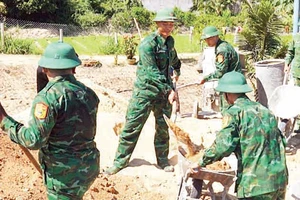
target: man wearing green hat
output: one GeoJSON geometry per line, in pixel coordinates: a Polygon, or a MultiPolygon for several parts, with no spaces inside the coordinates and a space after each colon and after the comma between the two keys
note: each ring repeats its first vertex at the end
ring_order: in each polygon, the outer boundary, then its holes
{"type": "Polygon", "coordinates": [[[245,77],[241,73],[235,72],[227,72],[219,81],[216,90],[223,93],[224,97],[230,106],[223,112],[222,129],[217,133],[215,142],[205,151],[203,156],[196,165],[191,166],[191,173],[197,173],[195,169],[204,167],[233,153],[236,155],[238,162],[236,186],[235,190],[239,199],[249,199],[253,200],[264,199],[285,199],[285,193],[288,180],[288,173],[286,164],[285,149],[285,139],[278,128],[276,119],[269,109],[256,102],[252,101],[244,94],[253,90],[247,83],[245,77]]]}
{"type": "Polygon", "coordinates": [[[43,71],[47,76],[49,80],[48,84],[38,93],[33,102],[30,115],[30,119],[27,127],[20,123],[7,114],[0,103],[0,126],[8,135],[12,141],[21,145],[29,149],[35,150],[39,149],[39,162],[43,172],[44,182],[47,189],[47,193],[48,199],[77,200],[82,199],[83,196],[99,174],[99,166],[100,154],[94,141],[96,130],[96,119],[99,100],[94,91],[75,79],[74,75],[75,68],[82,63],[77,56],[73,47],[66,43],[60,42],[56,42],[48,45],[38,64],[42,67],[43,71]]]}
{"type": "MultiPolygon", "coordinates": [[[[293,78],[294,85],[300,87],[300,56],[299,58],[300,50],[300,33],[298,33],[293,36],[293,40],[292,41],[289,45],[285,58],[285,72],[287,77],[290,73],[290,70],[293,78]]],[[[294,132],[299,134],[300,132],[300,116],[299,114],[296,120],[296,126],[294,132]]],[[[299,27],[300,23],[300,21],[298,24],[299,27]]]]}
{"type": "MultiPolygon", "coordinates": [[[[200,80],[200,84],[203,84],[208,81],[215,79],[220,79],[224,74],[228,72],[235,71],[242,73],[241,63],[240,62],[238,53],[235,50],[232,45],[231,45],[227,42],[220,39],[219,37],[220,33],[218,29],[216,27],[212,26],[208,26],[203,29],[201,39],[205,40],[205,41],[209,47],[215,47],[215,53],[216,57],[215,60],[215,64],[216,70],[213,72],[205,76],[200,80]]],[[[221,97],[220,101],[221,105],[221,112],[224,108],[224,107],[228,106],[222,97],[221,97]]]]}
{"type": "Polygon", "coordinates": [[[215,52],[216,58],[215,63],[216,67],[216,71],[206,76],[202,79],[201,84],[202,84],[212,79],[218,79],[222,77],[225,73],[232,71],[236,71],[242,73],[241,65],[238,54],[235,50],[232,45],[231,45],[227,42],[220,39],[219,36],[220,33],[215,26],[208,26],[203,29],[203,33],[202,34],[201,39],[205,40],[205,41],[209,47],[215,47],[215,52]]]}
{"type": "Polygon", "coordinates": [[[157,31],[146,37],[141,43],[139,47],[139,60],[136,73],[137,77],[135,82],[132,96],[127,109],[125,126],[119,136],[119,144],[115,156],[113,166],[108,169],[105,173],[110,175],[118,172],[129,164],[129,161],[138,140],[140,134],[145,123],[149,116],[152,110],[155,118],[155,131],[154,144],[157,162],[157,166],[167,172],[171,172],[175,169],[168,163],[169,145],[169,138],[168,127],[163,117],[163,113],[170,118],[172,108],[171,104],[176,100],[176,97],[172,82],[172,78],[177,80],[180,73],[181,62],[178,58],[174,45],[174,40],[171,34],[174,28],[174,22],[176,18],[173,13],[173,9],[163,9],[158,11],[154,20],[157,26],[157,31]]]}

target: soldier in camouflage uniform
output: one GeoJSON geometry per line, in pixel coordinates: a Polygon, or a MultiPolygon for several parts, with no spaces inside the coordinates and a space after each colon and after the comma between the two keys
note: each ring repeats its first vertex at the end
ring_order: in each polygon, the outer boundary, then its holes
{"type": "MultiPolygon", "coordinates": [[[[294,85],[299,86],[300,86],[300,35],[298,32],[297,34],[293,36],[293,40],[289,46],[287,52],[285,59],[285,71],[287,74],[291,70],[294,81],[294,85]]],[[[297,122],[297,127],[295,128],[295,132],[298,133],[300,133],[300,118],[298,115],[297,122]]]]}
{"type": "Polygon", "coordinates": [[[202,34],[201,39],[204,39],[208,46],[211,47],[215,47],[216,62],[215,60],[216,71],[206,76],[201,80],[200,84],[202,84],[213,79],[219,79],[226,73],[232,71],[236,71],[242,73],[241,65],[238,54],[235,50],[232,45],[231,45],[227,42],[220,39],[219,36],[220,33],[215,26],[208,26],[203,29],[203,33],[202,34]]]}
{"type": "Polygon", "coordinates": [[[277,122],[275,117],[268,109],[257,102],[252,101],[244,94],[253,90],[247,84],[246,79],[241,73],[235,72],[228,72],[219,81],[216,90],[222,92],[230,106],[223,112],[223,127],[217,134],[216,139],[210,148],[206,149],[203,156],[197,164],[191,168],[192,173],[196,173],[195,167],[203,167],[216,161],[218,161],[234,152],[238,160],[238,164],[236,186],[237,197],[240,199],[247,199],[256,200],[260,199],[273,200],[285,199],[285,193],[288,180],[288,173],[286,164],[285,149],[285,139],[277,127],[277,122]]]}
{"type": "Polygon", "coordinates": [[[27,127],[8,116],[0,103],[0,116],[1,128],[8,134],[12,141],[33,150],[39,149],[39,162],[43,170],[44,182],[47,188],[47,193],[48,199],[77,200],[82,199],[83,196],[99,174],[99,168],[100,154],[97,148],[94,140],[96,132],[96,119],[99,100],[94,91],[75,79],[74,75],[76,66],[80,65],[81,62],[75,53],[73,47],[66,43],[59,42],[49,44],[39,62],[49,80],[48,84],[38,93],[33,102],[28,126],[27,127]]]}
{"type": "MultiPolygon", "coordinates": [[[[215,26],[208,26],[203,29],[201,39],[205,40],[205,41],[209,47],[215,47],[215,52],[216,58],[215,62],[216,70],[212,73],[205,76],[200,80],[200,84],[203,84],[208,81],[215,79],[220,79],[224,74],[228,72],[235,71],[242,73],[241,63],[240,62],[238,53],[235,50],[232,45],[231,45],[227,42],[220,39],[219,36],[220,33],[215,26]]],[[[221,97],[221,110],[225,109],[223,108],[227,106],[228,106],[226,102],[222,96],[221,97]]]]}
{"type": "Polygon", "coordinates": [[[170,118],[172,108],[171,104],[176,98],[174,89],[172,83],[172,78],[170,74],[171,68],[175,70],[176,77],[173,78],[177,79],[180,74],[181,63],[177,56],[174,46],[174,39],[170,35],[174,27],[175,18],[172,9],[163,9],[158,12],[154,20],[158,27],[157,31],[146,37],[141,43],[139,47],[139,60],[137,68],[137,78],[134,84],[134,88],[132,96],[127,109],[125,125],[119,137],[119,143],[112,168],[111,166],[105,173],[110,175],[118,172],[122,169],[127,166],[143,127],[151,111],[153,111],[155,119],[155,134],[154,143],[158,166],[166,171],[174,171],[174,168],[168,164],[169,142],[169,138],[168,127],[163,117],[163,113],[170,118]]]}

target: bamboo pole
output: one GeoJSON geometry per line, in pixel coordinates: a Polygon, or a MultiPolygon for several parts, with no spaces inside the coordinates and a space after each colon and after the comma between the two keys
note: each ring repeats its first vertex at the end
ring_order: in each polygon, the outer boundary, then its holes
{"type": "Polygon", "coordinates": [[[140,39],[141,41],[142,39],[142,37],[139,26],[138,25],[137,20],[134,18],[133,17],[136,27],[137,28],[140,39]]]}

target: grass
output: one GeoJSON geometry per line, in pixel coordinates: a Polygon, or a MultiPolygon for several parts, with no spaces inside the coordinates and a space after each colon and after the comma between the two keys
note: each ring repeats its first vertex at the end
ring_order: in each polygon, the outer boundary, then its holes
{"type": "MultiPolygon", "coordinates": [[[[96,36],[88,36],[68,37],[64,37],[63,40],[64,41],[72,45],[75,49],[78,54],[85,55],[105,55],[105,53],[101,47],[102,44],[102,48],[103,47],[108,39],[108,37],[110,37],[114,40],[113,36],[109,36],[100,35],[96,36]]],[[[175,47],[178,53],[195,53],[200,52],[200,40],[198,36],[194,36],[191,41],[189,35],[174,35],[175,41],[175,47]]],[[[47,45],[51,42],[57,41],[59,40],[58,36],[57,38],[39,39],[36,40],[36,43],[33,43],[33,48],[36,48],[40,50],[34,52],[39,52],[42,50],[40,49],[45,49],[47,45]],[[37,42],[38,46],[36,44],[37,42]]],[[[121,44],[122,42],[122,36],[118,36],[118,40],[121,44]]]]}
{"type": "MultiPolygon", "coordinates": [[[[79,55],[105,55],[105,44],[107,45],[108,38],[113,39],[113,36],[101,35],[95,36],[88,36],[68,37],[64,37],[63,40],[73,46],[79,55]]],[[[182,35],[184,34],[177,34],[173,36],[175,40],[175,47],[178,53],[200,53],[202,50],[205,44],[201,43],[199,35],[193,35],[192,40],[188,34],[182,35]]],[[[50,42],[58,41],[60,39],[59,38],[37,39],[35,43],[31,43],[33,44],[34,53],[41,54],[46,47],[50,42]]],[[[234,37],[233,34],[226,34],[223,38],[230,43],[233,44],[234,37]]],[[[290,34],[288,35],[281,35],[281,39],[285,41],[292,41],[292,35],[290,34]]],[[[122,36],[118,36],[118,41],[122,44],[122,36]]],[[[139,53],[137,52],[136,56],[139,53]]]]}

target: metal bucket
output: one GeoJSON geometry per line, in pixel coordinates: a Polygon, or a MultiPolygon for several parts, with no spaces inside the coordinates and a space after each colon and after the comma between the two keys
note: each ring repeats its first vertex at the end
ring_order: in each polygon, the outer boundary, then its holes
{"type": "Polygon", "coordinates": [[[256,77],[257,83],[258,97],[258,101],[263,105],[267,107],[268,107],[268,100],[271,96],[274,90],[279,86],[283,84],[284,74],[284,66],[285,62],[284,59],[268,59],[270,60],[266,60],[260,61],[255,63],[256,77]]]}

